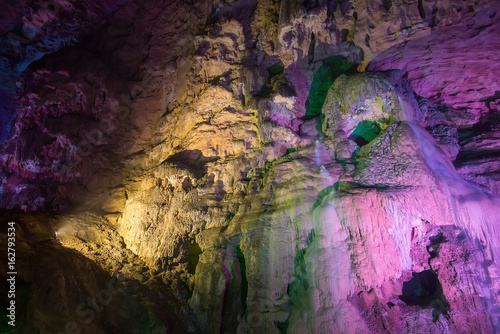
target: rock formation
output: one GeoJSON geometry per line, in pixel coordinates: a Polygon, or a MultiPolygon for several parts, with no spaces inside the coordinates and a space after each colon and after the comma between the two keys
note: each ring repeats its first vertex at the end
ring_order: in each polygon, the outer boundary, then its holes
{"type": "MultiPolygon", "coordinates": [[[[8,3],[0,19],[2,34],[0,105],[3,139],[0,148],[0,201],[3,234],[10,222],[16,222],[17,316],[15,330],[2,319],[2,333],[494,333],[500,330],[500,233],[498,215],[500,206],[499,63],[500,6],[496,0],[464,1],[259,0],[161,1],[141,0],[88,2],[56,1],[8,3]]],[[[0,272],[4,288],[8,271],[3,264],[0,272]]],[[[7,254],[7,244],[1,239],[2,254],[7,254]]]]}

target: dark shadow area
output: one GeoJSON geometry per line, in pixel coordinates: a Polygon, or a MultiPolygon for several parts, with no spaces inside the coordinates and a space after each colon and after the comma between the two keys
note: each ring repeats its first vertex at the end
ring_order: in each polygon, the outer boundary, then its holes
{"type": "Polygon", "coordinates": [[[340,55],[336,55],[324,59],[323,64],[317,71],[314,76],[310,91],[306,103],[306,118],[311,118],[320,115],[329,89],[337,77],[349,70],[354,64],[345,57],[340,55]]]}
{"type": "Polygon", "coordinates": [[[432,308],[433,321],[437,321],[441,314],[447,317],[447,310],[448,304],[444,296],[442,287],[437,275],[433,270],[428,270],[418,273],[412,273],[412,280],[403,283],[402,295],[398,296],[401,300],[408,305],[415,306],[419,306],[423,308],[432,308]]]}
{"type": "Polygon", "coordinates": [[[493,131],[500,123],[500,111],[493,109],[491,111],[482,115],[479,121],[471,126],[461,127],[458,128],[459,140],[460,146],[463,146],[474,140],[475,137],[484,133],[493,131]]]}
{"type": "Polygon", "coordinates": [[[10,124],[15,112],[13,104],[13,95],[16,93],[4,87],[0,87],[0,142],[6,139],[10,131],[10,124]]]}
{"type": "Polygon", "coordinates": [[[429,238],[430,243],[427,247],[427,250],[430,256],[430,259],[434,258],[438,256],[438,250],[441,243],[446,242],[446,237],[442,234],[444,233],[440,233],[436,235],[429,238]]]}
{"type": "Polygon", "coordinates": [[[399,298],[408,305],[414,305],[424,307],[428,307],[434,299],[440,299],[442,296],[442,288],[437,276],[432,270],[428,270],[418,273],[412,273],[412,280],[403,283],[403,294],[399,298]]]}
{"type": "Polygon", "coordinates": [[[239,245],[236,245],[236,257],[233,254],[230,268],[223,265],[226,282],[221,317],[219,333],[234,333],[238,332],[239,321],[245,314],[247,306],[248,284],[246,273],[246,265],[244,255],[239,245]]]}
{"type": "MultiPolygon", "coordinates": [[[[185,314],[179,315],[180,303],[173,294],[171,289],[158,279],[151,279],[146,285],[134,278],[122,278],[118,279],[93,260],[62,244],[53,234],[54,220],[60,219],[54,214],[35,214],[27,215],[21,211],[7,210],[0,210],[0,238],[7,234],[8,222],[15,222],[16,239],[15,258],[15,305],[16,309],[15,328],[5,323],[6,317],[0,322],[0,333],[63,333],[68,328],[73,328],[75,333],[94,333],[98,332],[115,333],[150,333],[154,329],[165,329],[169,333],[187,333],[185,314]]],[[[14,299],[8,298],[7,293],[10,283],[7,278],[14,276],[3,271],[0,275],[0,287],[4,293],[0,298],[0,303],[7,312],[7,303],[14,299]]],[[[0,245],[0,251],[7,257],[7,243],[2,241],[0,245]]]]}
{"type": "Polygon", "coordinates": [[[194,238],[191,241],[191,245],[188,251],[188,259],[187,270],[189,274],[195,274],[197,265],[199,261],[199,256],[201,255],[202,251],[198,243],[197,244],[194,238]]]}
{"type": "Polygon", "coordinates": [[[308,248],[314,240],[315,236],[315,232],[313,228],[307,237],[307,247],[297,251],[296,256],[294,262],[295,266],[294,270],[295,274],[295,280],[288,285],[287,292],[291,299],[293,299],[293,296],[301,296],[305,295],[307,290],[309,286],[305,257],[308,248]]]}
{"type": "MultiPolygon", "coordinates": [[[[489,141],[496,140],[497,134],[496,136],[497,129],[500,125],[500,112],[496,109],[492,109],[489,112],[482,115],[479,121],[473,125],[461,128],[458,128],[458,132],[459,146],[462,147],[453,163],[456,169],[465,166],[470,165],[479,160],[494,161],[500,159],[500,150],[493,145],[489,146],[486,146],[482,143],[489,141]]],[[[489,99],[493,100],[497,94],[489,99]]],[[[486,172],[482,175],[488,175],[486,172]]],[[[494,173],[497,171],[491,171],[494,173]]]]}
{"type": "MultiPolygon", "coordinates": [[[[287,286],[287,293],[289,297],[292,308],[296,308],[300,309],[304,307],[310,307],[303,304],[306,297],[311,292],[307,289],[309,288],[307,266],[305,257],[308,249],[316,237],[314,228],[312,229],[307,237],[307,247],[302,249],[298,249],[294,261],[294,275],[295,279],[287,286]]],[[[287,333],[289,327],[290,313],[289,316],[285,322],[277,322],[276,325],[280,333],[281,334],[287,333]]]]}
{"type": "Polygon", "coordinates": [[[295,90],[288,81],[284,72],[284,67],[280,60],[280,63],[273,64],[266,68],[266,69],[269,74],[267,81],[256,95],[258,97],[269,97],[272,93],[281,92],[285,96],[296,96],[295,90]]]}
{"type": "Polygon", "coordinates": [[[480,151],[460,151],[456,159],[453,163],[456,168],[460,167],[465,164],[470,160],[488,159],[499,158],[500,156],[500,150],[484,150],[480,151]]]}
{"type": "Polygon", "coordinates": [[[237,246],[236,247],[237,253],[237,257],[239,261],[240,270],[241,276],[241,305],[244,313],[246,312],[247,306],[248,284],[248,282],[246,272],[246,264],[244,255],[239,245],[237,246]]]}
{"type": "Polygon", "coordinates": [[[370,120],[365,120],[360,122],[353,133],[348,138],[356,142],[359,146],[363,146],[369,143],[379,135],[382,130],[377,122],[369,121],[370,120]]]}
{"type": "Polygon", "coordinates": [[[205,172],[204,165],[208,162],[213,161],[218,159],[218,157],[207,157],[203,156],[200,150],[187,150],[179,152],[173,155],[164,162],[171,163],[178,166],[180,168],[186,169],[192,173],[197,178],[201,177],[205,172]]]}
{"type": "Polygon", "coordinates": [[[408,305],[415,306],[419,306],[422,308],[432,308],[432,314],[434,322],[438,320],[440,315],[448,316],[447,309],[450,307],[443,293],[442,286],[436,274],[433,270],[428,270],[418,273],[412,273],[412,280],[403,283],[402,295],[398,298],[408,305]]]}

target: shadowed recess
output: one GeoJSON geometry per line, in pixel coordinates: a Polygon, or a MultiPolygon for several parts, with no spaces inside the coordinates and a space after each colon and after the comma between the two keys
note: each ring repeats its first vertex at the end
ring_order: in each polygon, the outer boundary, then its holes
{"type": "Polygon", "coordinates": [[[404,282],[402,291],[404,293],[398,297],[408,305],[414,305],[424,307],[429,307],[434,300],[442,298],[442,287],[436,274],[431,270],[427,270],[419,273],[412,273],[412,277],[410,281],[404,282]]]}
{"type": "Polygon", "coordinates": [[[7,138],[10,128],[11,122],[14,116],[13,97],[12,98],[13,93],[9,91],[6,91],[0,87],[0,142],[7,138]]]}
{"type": "Polygon", "coordinates": [[[219,157],[207,157],[203,156],[201,150],[186,150],[181,152],[180,152],[173,155],[166,160],[166,162],[175,164],[181,168],[185,168],[194,174],[197,178],[201,176],[204,172],[205,168],[204,167],[205,163],[212,161],[217,159],[219,157]]]}
{"type": "Polygon", "coordinates": [[[248,283],[246,272],[246,267],[245,258],[243,253],[241,250],[240,246],[236,246],[237,253],[237,257],[239,261],[240,270],[241,274],[241,305],[243,309],[243,313],[245,313],[247,308],[248,283]]]}
{"type": "Polygon", "coordinates": [[[188,252],[188,264],[187,269],[188,273],[193,274],[195,274],[196,268],[199,261],[199,256],[201,255],[202,251],[198,243],[197,244],[194,238],[191,241],[191,245],[188,252]]]}
{"type": "Polygon", "coordinates": [[[349,70],[353,63],[349,61],[345,56],[336,55],[324,59],[323,64],[317,71],[314,76],[310,91],[306,103],[306,118],[317,116],[321,114],[321,111],[326,98],[327,92],[337,77],[349,70]]]}
{"type": "Polygon", "coordinates": [[[365,120],[360,122],[349,138],[350,139],[356,142],[359,146],[363,146],[367,144],[377,137],[381,133],[381,129],[378,123],[373,121],[365,120]]]}

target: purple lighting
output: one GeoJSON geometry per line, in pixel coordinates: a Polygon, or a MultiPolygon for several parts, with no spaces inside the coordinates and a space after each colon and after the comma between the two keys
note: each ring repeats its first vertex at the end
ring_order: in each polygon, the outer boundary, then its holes
{"type": "Polygon", "coordinates": [[[500,2],[498,0],[433,1],[217,0],[200,1],[94,0],[21,1],[4,3],[0,13],[0,241],[2,296],[8,314],[0,320],[0,333],[223,333],[500,333],[500,83],[500,2]]]}

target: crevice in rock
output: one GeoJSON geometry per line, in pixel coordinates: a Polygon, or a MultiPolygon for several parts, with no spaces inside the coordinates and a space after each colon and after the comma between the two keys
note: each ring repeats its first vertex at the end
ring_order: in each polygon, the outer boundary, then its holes
{"type": "Polygon", "coordinates": [[[351,134],[348,138],[356,142],[359,146],[363,146],[369,143],[379,135],[382,131],[380,126],[377,122],[366,120],[360,122],[356,128],[351,134]]]}
{"type": "Polygon", "coordinates": [[[424,7],[424,0],[418,0],[418,4],[417,4],[420,17],[423,19],[427,18],[426,17],[426,15],[424,7]]]}
{"type": "Polygon", "coordinates": [[[237,253],[237,257],[239,261],[240,270],[241,276],[241,304],[243,311],[243,315],[246,311],[247,307],[248,284],[248,282],[246,272],[246,264],[244,255],[239,245],[237,246],[236,247],[237,253]]]}
{"type": "Polygon", "coordinates": [[[206,162],[212,161],[217,159],[219,157],[212,158],[203,156],[200,150],[186,150],[175,154],[168,158],[165,162],[172,163],[179,166],[180,168],[184,168],[193,174],[196,178],[200,178],[206,171],[204,166],[206,162]]]}
{"type": "Polygon", "coordinates": [[[430,256],[429,261],[434,258],[438,256],[438,249],[441,243],[446,242],[446,239],[442,232],[441,232],[436,235],[429,238],[430,243],[427,247],[427,252],[428,252],[430,256]]]}
{"type": "MultiPolygon", "coordinates": [[[[439,269],[433,268],[432,260],[439,256],[438,251],[441,244],[448,242],[447,235],[442,230],[429,237],[429,244],[425,247],[429,255],[428,262],[430,269],[419,272],[413,272],[412,277],[409,281],[403,282],[402,295],[399,296],[399,299],[409,306],[418,306],[424,309],[432,308],[432,315],[434,323],[438,320],[440,315],[447,316],[448,303],[444,295],[443,288],[439,280],[438,273],[439,269]]],[[[412,231],[412,240],[414,237],[414,231],[412,231]]]]}
{"type": "Polygon", "coordinates": [[[349,30],[347,29],[342,29],[340,33],[341,33],[341,40],[342,42],[346,42],[347,40],[347,38],[349,34],[349,30]]]}
{"type": "Polygon", "coordinates": [[[411,280],[403,283],[402,295],[398,298],[408,305],[419,306],[423,308],[433,307],[437,299],[442,303],[445,301],[441,284],[436,273],[432,270],[426,270],[418,273],[413,271],[411,280]]]}
{"type": "Polygon", "coordinates": [[[287,293],[292,301],[293,295],[299,295],[304,292],[309,288],[309,283],[307,279],[307,272],[305,259],[305,255],[309,247],[313,241],[315,236],[315,232],[313,228],[307,238],[307,247],[297,251],[297,253],[294,261],[295,267],[294,271],[295,273],[295,280],[287,286],[287,293]]]}
{"type": "Polygon", "coordinates": [[[384,0],[383,4],[384,8],[388,13],[392,7],[393,1],[394,0],[384,0]]]}
{"type": "Polygon", "coordinates": [[[311,40],[308,52],[309,57],[309,61],[310,63],[314,62],[314,54],[315,50],[316,38],[314,32],[312,32],[311,35],[311,40]]]}
{"type": "Polygon", "coordinates": [[[270,65],[267,69],[269,75],[268,79],[256,95],[258,97],[264,98],[269,96],[273,93],[278,91],[279,87],[284,85],[286,81],[284,74],[284,66],[280,63],[270,65]]]}
{"type": "Polygon", "coordinates": [[[224,295],[223,295],[221,316],[219,333],[235,333],[239,325],[238,319],[241,319],[245,313],[247,308],[246,300],[248,292],[248,283],[246,275],[246,267],[244,255],[239,245],[235,245],[235,253],[231,252],[226,255],[230,255],[229,263],[222,265],[226,281],[224,295]]]}
{"type": "Polygon", "coordinates": [[[306,114],[305,118],[311,118],[320,115],[327,95],[328,91],[337,77],[346,72],[353,66],[353,63],[349,61],[346,57],[339,55],[335,55],[324,59],[323,64],[317,71],[314,76],[310,91],[306,103],[306,114]]]}
{"type": "Polygon", "coordinates": [[[196,268],[199,261],[199,256],[201,255],[202,251],[199,245],[195,240],[193,237],[191,240],[191,245],[188,251],[188,255],[187,272],[190,274],[195,275],[196,271],[196,268]]]}
{"type": "Polygon", "coordinates": [[[289,324],[289,318],[284,322],[276,322],[276,325],[278,329],[280,334],[286,334],[288,330],[289,324]]]}
{"type": "Polygon", "coordinates": [[[339,187],[337,186],[336,188],[335,184],[322,189],[318,194],[318,198],[317,201],[313,204],[312,209],[313,210],[319,206],[320,206],[323,201],[324,198],[332,192],[338,190],[339,187]]]}

